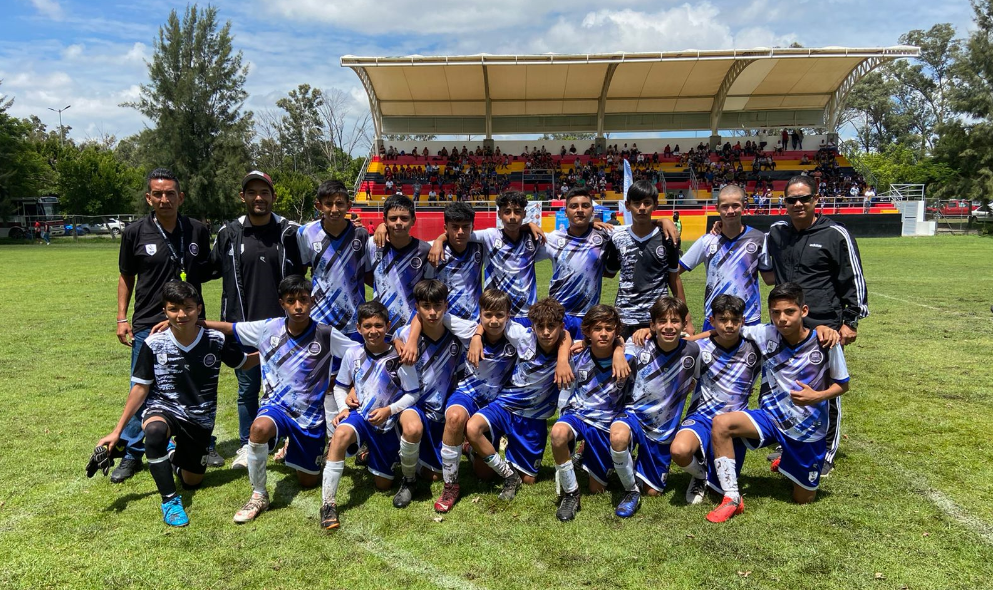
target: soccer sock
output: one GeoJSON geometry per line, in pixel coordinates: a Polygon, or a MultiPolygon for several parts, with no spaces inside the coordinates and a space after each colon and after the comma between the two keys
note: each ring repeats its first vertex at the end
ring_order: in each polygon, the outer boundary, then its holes
{"type": "Polygon", "coordinates": [[[264,443],[257,443],[249,441],[248,446],[247,459],[249,479],[253,492],[259,494],[265,494],[267,479],[266,464],[268,456],[268,444],[264,443]]]}
{"type": "Polygon", "coordinates": [[[637,487],[635,479],[633,460],[629,450],[618,451],[611,449],[612,462],[616,473],[625,491],[636,491],[637,487]]]}
{"type": "Polygon", "coordinates": [[[415,478],[418,461],[420,442],[412,443],[401,437],[400,444],[400,457],[401,471],[404,478],[409,480],[415,478]]]}
{"type": "Polygon", "coordinates": [[[153,459],[149,459],[149,470],[151,474],[164,503],[177,495],[177,493],[174,476],[168,456],[166,456],[153,459]]]}
{"type": "Polygon", "coordinates": [[[571,459],[564,463],[556,465],[556,472],[564,492],[570,494],[575,493],[578,489],[578,482],[575,473],[575,469],[571,459]]]}
{"type": "Polygon", "coordinates": [[[484,461],[487,465],[502,478],[506,478],[511,476],[513,472],[511,466],[497,453],[486,457],[484,461]]]}
{"type": "Polygon", "coordinates": [[[453,484],[457,483],[458,479],[459,462],[461,458],[461,445],[456,446],[448,445],[443,443],[440,452],[442,460],[443,474],[444,483],[453,484]]]}
{"type": "Polygon", "coordinates": [[[332,504],[336,502],[336,494],[339,483],[343,473],[344,465],[344,461],[328,461],[324,467],[322,487],[322,496],[324,504],[332,504]]]}
{"type": "Polygon", "coordinates": [[[735,471],[736,464],[734,458],[724,457],[718,457],[715,461],[715,471],[725,496],[735,501],[739,501],[741,497],[738,490],[737,477],[735,471]]]}
{"type": "Polygon", "coordinates": [[[694,456],[688,465],[682,468],[684,471],[688,473],[693,477],[697,479],[705,479],[707,475],[706,473],[706,469],[696,456],[694,456]]]}

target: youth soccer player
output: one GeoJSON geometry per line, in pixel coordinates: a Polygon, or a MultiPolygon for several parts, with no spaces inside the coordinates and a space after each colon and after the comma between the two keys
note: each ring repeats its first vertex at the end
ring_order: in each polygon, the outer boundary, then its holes
{"type": "Polygon", "coordinates": [[[357,312],[358,330],[364,341],[364,345],[351,347],[345,351],[334,389],[334,395],[341,410],[333,419],[337,428],[331,441],[323,474],[321,520],[321,527],[328,530],[340,527],[336,495],[344,467],[344,460],[347,454],[355,454],[362,444],[369,450],[367,469],[373,474],[375,486],[382,491],[392,486],[394,463],[399,452],[402,462],[417,464],[417,449],[402,449],[400,436],[396,428],[399,415],[414,404],[420,395],[416,370],[400,363],[397,352],[385,339],[389,322],[389,313],[385,306],[376,300],[360,304],[357,312]],[[355,393],[348,393],[353,386],[355,393]]]}
{"type": "Polygon", "coordinates": [[[388,197],[384,204],[384,217],[389,240],[381,247],[377,247],[374,238],[370,238],[367,245],[368,269],[372,272],[375,298],[386,306],[391,317],[387,335],[392,336],[399,328],[408,324],[415,313],[415,305],[412,288],[424,277],[426,259],[430,248],[429,244],[411,236],[410,231],[416,220],[414,202],[401,194],[388,197]]]}
{"type": "Polygon", "coordinates": [[[782,456],[773,463],[773,468],[793,482],[793,500],[801,505],[815,499],[826,451],[826,435],[828,419],[828,401],[847,392],[849,376],[841,346],[826,347],[820,343],[814,331],[804,326],[803,319],[808,313],[802,289],[794,282],[775,286],[768,296],[771,324],[742,328],[742,336],[753,340],[762,351],[763,373],[759,409],[726,413],[714,417],[711,441],[715,458],[714,469],[724,496],[721,504],[706,516],[710,522],[723,522],[743,512],[743,502],[738,489],[738,466],[734,457],[733,439],[742,439],[747,447],[754,449],[779,443],[782,447],[782,456]]]}
{"type": "Polygon", "coordinates": [[[161,293],[163,309],[169,325],[169,330],[149,335],[141,345],[132,378],[134,382],[118,424],[112,432],[98,441],[97,447],[106,445],[110,451],[115,448],[128,421],[144,406],[142,418],[149,469],[161,497],[164,523],[171,526],[185,526],[190,522],[176,488],[173,466],[178,467],[178,476],[184,488],[195,489],[202,482],[216,414],[218,377],[221,362],[235,368],[250,368],[258,363],[258,355],[247,356],[217,331],[201,329],[197,324],[202,308],[197,290],[187,282],[172,281],[165,284],[161,293]],[[175,437],[174,454],[170,457],[168,447],[170,437],[175,437]]]}
{"type": "Polygon", "coordinates": [[[469,241],[473,230],[475,212],[466,202],[455,202],[446,206],[444,213],[444,225],[446,238],[443,248],[443,253],[436,267],[429,265],[425,272],[425,278],[436,278],[448,287],[448,313],[464,320],[475,322],[479,319],[479,301],[482,289],[481,273],[483,256],[483,244],[469,241]]]}
{"type": "Polygon", "coordinates": [[[572,520],[580,509],[580,493],[572,458],[573,448],[578,441],[586,441],[582,456],[582,467],[590,475],[589,486],[591,494],[605,491],[608,470],[612,467],[610,439],[611,424],[623,406],[624,398],[627,393],[627,379],[619,381],[613,375],[613,355],[620,324],[619,314],[612,307],[598,304],[593,306],[582,319],[582,334],[589,345],[572,359],[573,371],[576,377],[572,384],[560,394],[560,418],[551,428],[550,439],[558,479],[563,494],[555,516],[562,521],[572,520]]]}
{"type": "MultiPolygon", "coordinates": [[[[619,271],[620,277],[614,306],[619,312],[623,326],[621,334],[625,339],[638,329],[647,327],[651,321],[650,310],[658,298],[671,295],[685,302],[682,283],[679,277],[678,252],[675,246],[655,224],[652,219],[652,214],[658,204],[658,190],[652,183],[642,180],[632,184],[628,191],[625,205],[632,217],[632,224],[617,229],[609,236],[617,250],[609,256],[605,263],[606,273],[611,276],[619,271]]],[[[684,328],[689,334],[694,331],[689,315],[684,318],[684,328]]]]}
{"type": "Polygon", "coordinates": [[[616,514],[621,517],[631,517],[640,506],[641,494],[636,477],[641,480],[648,495],[657,495],[664,491],[671,461],[670,446],[679,423],[687,396],[691,393],[700,374],[700,347],[695,343],[680,338],[687,325],[688,311],[684,302],[669,296],[657,299],[649,310],[652,336],[640,346],[633,341],[627,342],[625,352],[632,357],[634,380],[630,397],[622,414],[610,425],[610,443],[613,466],[626,493],[617,507],[616,514]],[[632,459],[632,450],[637,446],[637,457],[632,459]]]}

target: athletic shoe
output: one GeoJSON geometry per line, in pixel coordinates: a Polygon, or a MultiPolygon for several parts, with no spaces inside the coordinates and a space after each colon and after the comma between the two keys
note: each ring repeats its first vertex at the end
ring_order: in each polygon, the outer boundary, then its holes
{"type": "Polygon", "coordinates": [[[767,461],[771,462],[774,461],[782,455],[782,445],[777,445],[772,453],[769,453],[766,457],[767,461]]]}
{"type": "MultiPolygon", "coordinates": [[[[615,513],[618,517],[625,518],[631,517],[639,509],[641,494],[636,490],[627,492],[619,503],[615,513]]],[[[565,500],[563,497],[563,504],[565,500]]]]}
{"type": "Polygon", "coordinates": [[[770,471],[776,473],[778,473],[781,462],[781,457],[776,457],[772,462],[770,465],[770,471]]]}
{"type": "Polygon", "coordinates": [[[580,509],[580,493],[578,489],[576,491],[563,494],[561,502],[556,512],[556,517],[562,522],[573,520],[576,514],[580,509]]]}
{"type": "Polygon", "coordinates": [[[579,441],[571,458],[575,468],[581,467],[583,454],[585,450],[585,441],[579,441]]]}
{"type": "Polygon", "coordinates": [[[514,499],[523,482],[522,478],[516,471],[512,471],[511,475],[505,478],[503,484],[502,489],[498,496],[500,500],[510,501],[514,499]]]}
{"type": "Polygon", "coordinates": [[[358,450],[355,456],[355,464],[357,467],[361,466],[365,466],[368,464],[369,456],[369,449],[364,443],[358,450]]]}
{"type": "Polygon", "coordinates": [[[259,494],[253,493],[249,501],[234,515],[233,519],[235,523],[246,523],[252,521],[263,512],[268,509],[270,501],[267,493],[259,494]]]}
{"type": "Polygon", "coordinates": [[[820,474],[820,478],[824,478],[828,477],[833,470],[834,466],[833,461],[825,461],[822,466],[820,474]]]}
{"type": "Polygon", "coordinates": [[[206,463],[208,467],[220,467],[224,465],[225,461],[223,457],[216,451],[216,437],[212,436],[208,451],[206,463]]]}
{"type": "Polygon", "coordinates": [[[332,530],[338,528],[340,524],[338,517],[336,503],[324,503],[320,509],[321,527],[326,530],[332,530]]]}
{"type": "Polygon", "coordinates": [[[416,483],[416,479],[409,479],[405,477],[401,479],[400,488],[393,498],[393,505],[397,508],[405,508],[411,503],[416,483]]]}
{"type": "Polygon", "coordinates": [[[720,505],[709,513],[706,517],[707,520],[714,523],[722,523],[743,512],[743,498],[735,501],[725,495],[720,505]]]}
{"type": "Polygon", "coordinates": [[[441,497],[434,503],[434,508],[436,512],[443,513],[449,512],[460,496],[460,488],[458,483],[445,483],[441,497]]]}
{"type": "Polygon", "coordinates": [[[183,507],[181,497],[177,495],[162,504],[161,507],[165,524],[176,527],[182,527],[189,524],[189,519],[183,507]]]}
{"type": "Polygon", "coordinates": [[[273,454],[273,462],[281,464],[285,463],[285,458],[287,453],[289,441],[286,439],[283,445],[276,450],[273,454]]]}
{"type": "Polygon", "coordinates": [[[171,437],[167,443],[167,456],[170,462],[173,462],[174,454],[175,456],[176,446],[175,442],[171,437]]]}
{"type": "Polygon", "coordinates": [[[687,504],[692,505],[700,504],[704,500],[706,493],[706,480],[702,478],[692,478],[686,492],[685,497],[687,504]]]}
{"type": "Polygon", "coordinates": [[[248,461],[247,457],[248,449],[247,444],[240,447],[236,453],[236,455],[231,465],[231,469],[247,469],[248,461]]]}
{"type": "Polygon", "coordinates": [[[120,483],[132,477],[144,467],[140,459],[128,458],[124,458],[118,466],[112,473],[109,480],[113,483],[120,483]]]}

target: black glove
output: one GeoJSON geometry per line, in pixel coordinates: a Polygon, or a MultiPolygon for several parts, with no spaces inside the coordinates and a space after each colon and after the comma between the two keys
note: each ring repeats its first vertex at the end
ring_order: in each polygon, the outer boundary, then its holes
{"type": "Polygon", "coordinates": [[[87,478],[92,478],[98,471],[102,471],[104,476],[108,475],[110,469],[114,463],[107,451],[106,447],[101,445],[96,447],[88,462],[86,469],[87,478]]]}

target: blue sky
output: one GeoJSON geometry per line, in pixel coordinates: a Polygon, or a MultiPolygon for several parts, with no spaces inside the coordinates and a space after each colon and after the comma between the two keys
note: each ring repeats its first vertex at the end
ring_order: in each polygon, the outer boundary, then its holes
{"type": "MultiPolygon", "coordinates": [[[[300,83],[345,91],[356,114],[369,108],[355,74],[339,66],[340,55],[431,55],[489,53],[579,53],[609,51],[646,51],[784,46],[796,41],[808,47],[832,46],[871,47],[896,45],[901,34],[915,28],[926,29],[938,22],[951,22],[964,37],[971,26],[972,10],[967,0],[874,0],[714,0],[693,2],[660,0],[610,3],[575,0],[565,3],[518,0],[478,3],[468,0],[435,0],[430,3],[308,0],[216,0],[221,21],[231,20],[235,46],[250,66],[247,108],[257,112],[275,109],[275,101],[300,83]]],[[[1,0],[4,27],[0,31],[0,94],[16,99],[10,113],[23,117],[34,114],[55,129],[59,116],[47,109],[73,105],[62,115],[72,137],[80,141],[112,134],[120,138],[136,132],[148,123],[138,112],[118,104],[136,98],[139,85],[147,82],[146,59],[150,59],[158,29],[173,8],[181,12],[187,4],[160,0],[1,0]]]]}

